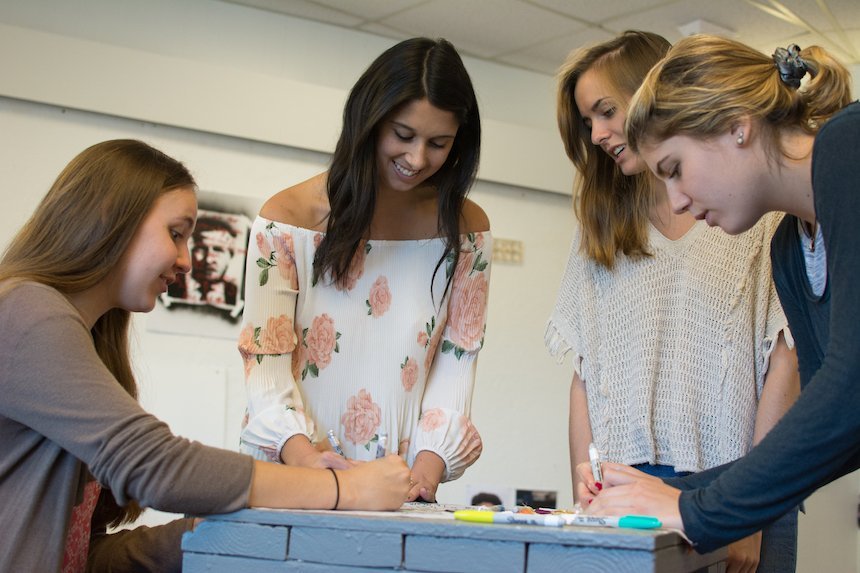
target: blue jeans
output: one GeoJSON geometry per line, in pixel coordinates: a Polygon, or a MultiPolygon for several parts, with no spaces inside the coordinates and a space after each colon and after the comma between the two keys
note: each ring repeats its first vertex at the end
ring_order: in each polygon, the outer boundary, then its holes
{"type": "MultiPolygon", "coordinates": [[[[798,509],[795,508],[776,521],[763,528],[760,556],[760,563],[757,569],[757,573],[793,573],[796,569],[797,540],[798,522],[798,509]]],[[[659,478],[682,477],[692,472],[676,472],[674,467],[665,465],[637,464],[632,467],[659,478]]]]}
{"type": "Polygon", "coordinates": [[[634,465],[631,467],[648,474],[662,479],[663,478],[682,477],[690,474],[693,472],[676,472],[673,466],[645,464],[640,464],[634,465]]]}

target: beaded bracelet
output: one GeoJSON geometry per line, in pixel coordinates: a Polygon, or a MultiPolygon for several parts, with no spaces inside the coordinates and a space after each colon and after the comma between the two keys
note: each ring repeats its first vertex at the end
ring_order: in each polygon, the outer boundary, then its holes
{"type": "Polygon", "coordinates": [[[339,483],[335,470],[332,468],[326,468],[330,470],[334,478],[336,486],[336,500],[333,509],[337,509],[338,507],[340,494],[339,487],[339,483]]]}

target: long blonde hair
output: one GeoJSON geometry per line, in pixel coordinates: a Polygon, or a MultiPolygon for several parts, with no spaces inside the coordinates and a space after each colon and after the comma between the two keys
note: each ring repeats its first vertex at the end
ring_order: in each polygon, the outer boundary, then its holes
{"type": "Polygon", "coordinates": [[[800,65],[813,77],[798,89],[790,80],[783,81],[774,58],[737,41],[709,35],[689,36],[675,44],[664,59],[652,69],[631,102],[626,124],[628,145],[635,151],[649,141],[661,141],[674,135],[685,135],[706,138],[726,133],[745,116],[757,120],[765,138],[766,148],[772,158],[780,161],[785,152],[781,145],[780,134],[783,130],[798,130],[814,135],[827,119],[851,101],[850,73],[823,48],[814,45],[798,52],[800,65]]]}
{"type": "Polygon", "coordinates": [[[584,73],[596,69],[622,104],[632,96],[650,69],[669,49],[670,43],[657,34],[638,31],[627,31],[612,40],[572,52],[558,73],[557,116],[560,133],[567,154],[578,172],[574,204],[583,231],[581,248],[587,257],[608,268],[613,268],[619,252],[634,258],[650,255],[648,236],[649,212],[654,202],[653,178],[648,171],[630,176],[623,174],[610,157],[592,143],[590,129],[585,125],[574,100],[576,84],[584,73]]]}
{"type": "MultiPolygon", "coordinates": [[[[140,225],[160,195],[180,187],[195,187],[194,179],[182,164],[148,145],[137,140],[112,140],[93,145],[79,154],[65,167],[28,221],[11,241],[0,261],[0,297],[22,281],[33,281],[50,286],[65,294],[81,292],[98,284],[118,263],[140,225]]],[[[112,309],[98,319],[91,330],[96,351],[102,361],[123,388],[135,399],[139,395],[130,362],[128,339],[130,312],[120,309],[112,309]]],[[[134,518],[141,511],[135,504],[119,511],[108,512],[108,521],[115,523],[134,518]]]]}

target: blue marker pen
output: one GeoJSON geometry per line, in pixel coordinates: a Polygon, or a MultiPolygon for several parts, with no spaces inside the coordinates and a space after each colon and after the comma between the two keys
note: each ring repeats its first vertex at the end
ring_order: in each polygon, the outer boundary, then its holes
{"type": "Polygon", "coordinates": [[[335,435],[333,430],[328,430],[327,436],[330,443],[334,451],[339,455],[345,457],[345,455],[337,438],[335,435]]]}
{"type": "Polygon", "coordinates": [[[376,458],[380,458],[385,457],[386,453],[387,443],[388,438],[387,433],[380,432],[378,436],[377,449],[376,454],[376,458]]]}

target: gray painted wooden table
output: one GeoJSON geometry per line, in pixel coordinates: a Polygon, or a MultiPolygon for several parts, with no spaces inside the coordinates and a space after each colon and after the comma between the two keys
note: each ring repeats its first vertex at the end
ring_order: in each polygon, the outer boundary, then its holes
{"type": "Polygon", "coordinates": [[[724,571],[725,549],[702,556],[693,552],[675,532],[566,526],[561,528],[520,525],[481,524],[439,519],[370,515],[342,514],[331,512],[275,511],[254,509],[210,517],[183,538],[183,573],[191,573],[350,572],[408,571],[480,573],[593,571],[603,573],[683,572],[698,571],[713,573],[724,571]]]}

